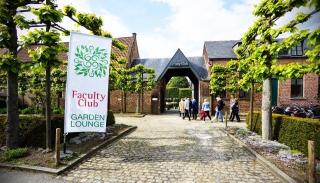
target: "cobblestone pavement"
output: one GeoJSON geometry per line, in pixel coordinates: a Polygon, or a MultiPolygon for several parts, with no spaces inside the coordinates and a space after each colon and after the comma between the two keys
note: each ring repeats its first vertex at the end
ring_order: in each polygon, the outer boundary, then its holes
{"type": "MultiPolygon", "coordinates": [[[[103,149],[71,170],[57,177],[59,179],[67,180],[75,182],[115,182],[144,183],[148,182],[175,183],[183,183],[206,182],[214,183],[219,182],[227,183],[268,182],[282,182],[267,169],[260,164],[250,153],[246,151],[237,144],[229,137],[221,131],[220,127],[224,127],[225,124],[220,122],[204,123],[199,120],[183,120],[175,114],[173,115],[148,115],[142,118],[124,117],[116,117],[117,123],[121,123],[136,126],[138,129],[110,146],[103,149]]],[[[239,123],[229,123],[229,126],[239,126],[244,127],[244,122],[239,123]]]]}

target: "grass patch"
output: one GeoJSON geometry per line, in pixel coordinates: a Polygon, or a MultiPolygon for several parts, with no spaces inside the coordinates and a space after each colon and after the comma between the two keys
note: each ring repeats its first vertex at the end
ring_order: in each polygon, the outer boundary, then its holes
{"type": "Polygon", "coordinates": [[[14,160],[13,163],[15,165],[26,165],[28,163],[27,160],[23,160],[19,161],[14,160]]]}
{"type": "Polygon", "coordinates": [[[17,149],[13,149],[5,151],[1,156],[1,160],[4,161],[10,161],[16,158],[24,156],[27,154],[28,148],[19,148],[17,149]]]}
{"type": "Polygon", "coordinates": [[[45,162],[49,164],[53,163],[53,161],[49,159],[46,159],[45,162]]]}
{"type": "Polygon", "coordinates": [[[247,135],[247,134],[251,135],[252,133],[252,132],[242,129],[241,129],[237,131],[238,134],[247,135]]]}
{"type": "Polygon", "coordinates": [[[301,152],[297,150],[289,149],[288,151],[293,154],[298,154],[296,155],[301,154],[301,152]]]}
{"type": "Polygon", "coordinates": [[[28,164],[31,166],[36,166],[40,163],[33,162],[28,164]]]}
{"type": "Polygon", "coordinates": [[[65,161],[70,161],[76,157],[72,155],[70,155],[66,157],[62,160],[65,161]]]}

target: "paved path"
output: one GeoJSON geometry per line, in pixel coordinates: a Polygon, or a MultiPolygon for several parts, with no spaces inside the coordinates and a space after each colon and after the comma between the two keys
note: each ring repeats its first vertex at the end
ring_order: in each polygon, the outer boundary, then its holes
{"type": "MultiPolygon", "coordinates": [[[[269,171],[265,168],[250,154],[242,148],[218,128],[226,124],[219,122],[209,123],[204,123],[198,119],[198,121],[193,121],[183,120],[176,114],[170,115],[148,115],[142,118],[116,117],[117,123],[122,123],[130,125],[138,126],[138,129],[129,135],[101,150],[93,156],[66,173],[56,177],[57,179],[78,182],[123,182],[136,183],[157,182],[165,183],[169,182],[173,183],[216,182],[230,183],[265,182],[282,182],[269,171]]],[[[239,126],[243,127],[246,125],[243,122],[239,123],[230,123],[229,126],[239,126]]]]}

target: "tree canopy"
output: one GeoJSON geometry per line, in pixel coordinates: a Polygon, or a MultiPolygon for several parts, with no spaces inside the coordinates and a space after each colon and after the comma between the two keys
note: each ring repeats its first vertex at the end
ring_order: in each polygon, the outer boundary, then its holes
{"type": "Polygon", "coordinates": [[[186,77],[182,76],[177,76],[179,77],[172,77],[169,81],[167,85],[169,87],[185,88],[188,88],[189,87],[189,83],[186,77]]]}

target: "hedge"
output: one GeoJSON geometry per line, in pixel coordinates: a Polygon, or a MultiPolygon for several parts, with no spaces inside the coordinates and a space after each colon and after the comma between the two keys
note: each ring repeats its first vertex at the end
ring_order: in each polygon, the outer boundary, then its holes
{"type": "MultiPolygon", "coordinates": [[[[314,141],[315,145],[315,155],[317,159],[320,159],[320,121],[312,119],[306,118],[291,117],[291,116],[276,114],[272,114],[272,139],[284,144],[288,145],[291,149],[295,149],[300,151],[307,155],[308,153],[308,140],[314,141]]],[[[253,115],[252,126],[251,130],[261,135],[262,133],[262,126],[261,128],[262,123],[261,121],[262,117],[262,113],[258,111],[254,111],[253,115]]],[[[247,127],[249,127],[249,115],[248,113],[246,120],[247,127]]]]}
{"type": "Polygon", "coordinates": [[[179,88],[175,87],[167,87],[166,90],[166,98],[179,98],[179,88]]]}
{"type": "Polygon", "coordinates": [[[187,97],[188,98],[192,98],[192,89],[186,88],[180,88],[179,91],[179,98],[183,98],[187,97]]]}
{"type": "MultiPolygon", "coordinates": [[[[19,142],[19,147],[41,147],[46,148],[46,121],[45,117],[41,116],[35,116],[29,115],[31,116],[19,116],[19,135],[20,133],[19,142]]],[[[56,128],[60,128],[61,130],[60,142],[63,143],[64,123],[64,117],[63,113],[58,115],[54,115],[51,120],[51,131],[52,137],[51,139],[52,147],[54,147],[55,141],[56,128]]],[[[0,146],[4,146],[6,143],[6,134],[5,132],[7,116],[0,116],[0,146]]],[[[108,111],[107,126],[112,126],[115,122],[115,118],[112,111],[108,111]]],[[[79,132],[77,133],[69,133],[66,137],[67,141],[72,138],[78,136],[79,132]]]]}

